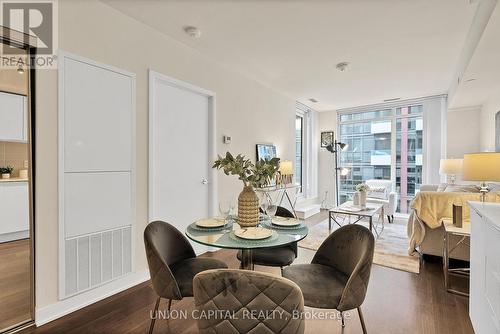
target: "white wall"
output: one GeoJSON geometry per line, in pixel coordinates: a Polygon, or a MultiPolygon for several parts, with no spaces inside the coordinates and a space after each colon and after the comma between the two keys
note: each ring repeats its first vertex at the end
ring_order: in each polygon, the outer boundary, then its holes
{"type": "Polygon", "coordinates": [[[452,109],[449,110],[447,116],[447,158],[462,158],[465,153],[479,152],[481,147],[480,140],[480,127],[481,109],[480,105],[475,107],[452,109]]]}
{"type": "Polygon", "coordinates": [[[480,139],[481,151],[495,151],[495,117],[496,113],[500,111],[500,94],[490,97],[483,105],[481,112],[480,121],[480,139]]]}
{"type": "MultiPolygon", "coordinates": [[[[198,52],[99,2],[90,1],[59,1],[59,46],[63,50],[132,72],[137,74],[137,129],[136,155],[137,175],[137,226],[135,262],[137,271],[147,270],[142,234],[147,223],[148,133],[148,81],[147,72],[149,68],[164,74],[216,92],[217,96],[217,151],[221,154],[228,150],[255,158],[255,143],[260,142],[271,142],[277,145],[280,156],[284,159],[294,160],[294,143],[295,101],[281,94],[233,72],[205,57],[198,52]],[[230,145],[222,144],[222,134],[231,135],[233,139],[230,145]]],[[[37,309],[57,302],[58,272],[57,264],[58,244],[57,154],[57,71],[39,70],[37,80],[37,132],[36,245],[36,291],[37,309]]],[[[218,184],[220,198],[236,198],[242,187],[238,180],[221,175],[218,184]]],[[[186,153],[189,154],[189,146],[198,144],[189,142],[189,134],[186,134],[186,153]]]]}
{"type": "MultiPolygon", "coordinates": [[[[334,155],[324,148],[320,148],[318,156],[318,198],[320,202],[324,199],[326,190],[328,192],[326,204],[332,206],[335,202],[335,188],[334,165],[334,155]]],[[[333,131],[336,138],[337,138],[337,112],[334,111],[319,112],[318,131],[318,136],[323,131],[333,131]]]]}

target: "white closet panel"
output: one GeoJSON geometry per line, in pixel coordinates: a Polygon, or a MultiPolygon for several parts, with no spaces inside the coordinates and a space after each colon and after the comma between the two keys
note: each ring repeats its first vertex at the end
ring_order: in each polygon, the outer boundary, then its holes
{"type": "Polygon", "coordinates": [[[128,76],[80,61],[65,57],[64,62],[65,79],[64,90],[64,107],[66,111],[64,117],[64,163],[66,172],[77,171],[118,171],[131,169],[132,143],[132,125],[133,121],[131,117],[133,107],[131,92],[133,83],[128,76]]]}
{"type": "Polygon", "coordinates": [[[59,58],[59,258],[59,294],[60,300],[101,285],[132,272],[133,234],[135,215],[135,75],[131,73],[63,52],[59,58]]]}
{"type": "Polygon", "coordinates": [[[117,172],[95,173],[66,173],[65,178],[65,199],[64,203],[65,221],[65,237],[69,238],[77,236],[116,228],[130,225],[132,220],[131,177],[130,172],[117,172]]]}

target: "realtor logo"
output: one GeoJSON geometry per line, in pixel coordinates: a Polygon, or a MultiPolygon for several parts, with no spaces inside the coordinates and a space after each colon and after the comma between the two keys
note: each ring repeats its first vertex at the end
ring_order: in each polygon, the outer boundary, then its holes
{"type": "MultiPolygon", "coordinates": [[[[55,52],[57,49],[57,27],[56,23],[57,17],[57,2],[54,0],[33,0],[29,1],[17,0],[0,0],[1,6],[1,25],[14,31],[25,34],[23,43],[27,44],[31,41],[36,40],[36,51],[37,55],[36,59],[26,60],[29,65],[35,65],[39,68],[54,68],[55,52]]],[[[22,50],[11,45],[6,44],[2,44],[2,57],[5,58],[23,54],[22,50]]],[[[17,40],[21,36],[18,34],[17,40]]]]}
{"type": "MultiPolygon", "coordinates": [[[[3,15],[3,25],[11,29],[19,31],[37,38],[37,54],[52,54],[53,50],[53,2],[16,2],[6,1],[2,3],[3,15]]],[[[9,54],[15,53],[14,48],[6,48],[4,53],[9,54]]]]}

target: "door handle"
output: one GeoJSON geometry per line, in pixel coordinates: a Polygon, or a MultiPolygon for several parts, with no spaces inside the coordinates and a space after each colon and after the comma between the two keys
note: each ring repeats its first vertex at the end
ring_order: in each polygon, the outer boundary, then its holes
{"type": "Polygon", "coordinates": [[[203,185],[207,185],[208,184],[208,180],[205,178],[204,177],[201,181],[201,182],[203,185]]]}

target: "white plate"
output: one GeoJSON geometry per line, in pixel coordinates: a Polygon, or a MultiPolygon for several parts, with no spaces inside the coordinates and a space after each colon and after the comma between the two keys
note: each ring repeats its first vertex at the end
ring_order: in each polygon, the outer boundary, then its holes
{"type": "Polygon", "coordinates": [[[208,218],[210,219],[202,219],[195,222],[195,223],[198,227],[211,228],[221,227],[225,225],[225,221],[222,219],[208,218]]]}
{"type": "Polygon", "coordinates": [[[272,224],[274,225],[286,227],[292,227],[300,225],[300,221],[294,218],[282,217],[273,217],[272,220],[272,224]]]}
{"type": "Polygon", "coordinates": [[[254,240],[266,239],[272,236],[273,232],[272,230],[260,227],[251,227],[247,228],[242,228],[234,231],[234,234],[238,237],[243,239],[254,240]]]}

